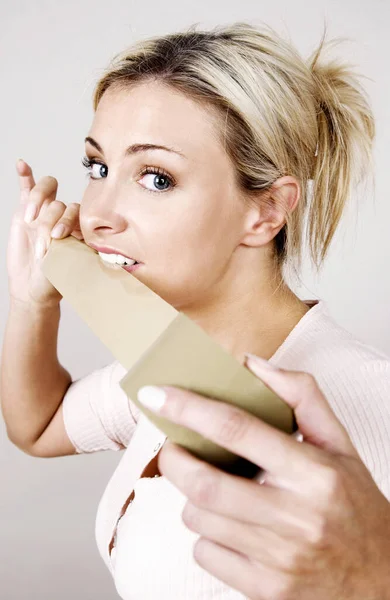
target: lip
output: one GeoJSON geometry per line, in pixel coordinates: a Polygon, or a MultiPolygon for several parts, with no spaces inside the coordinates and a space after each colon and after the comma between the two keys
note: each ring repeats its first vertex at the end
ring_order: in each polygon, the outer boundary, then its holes
{"type": "MultiPolygon", "coordinates": [[[[122,252],[117,249],[115,249],[108,247],[100,247],[95,245],[91,243],[87,244],[92,248],[98,252],[100,252],[108,254],[119,254],[126,257],[122,252]]],[[[139,265],[144,264],[139,261],[135,261],[139,264],[135,265],[131,265],[136,267],[139,265]]],[[[128,256],[127,257],[127,258],[131,258],[133,260],[137,260],[133,258],[128,256]]],[[[129,268],[128,266],[126,270],[129,268]]]]}
{"type": "Polygon", "coordinates": [[[130,266],[126,266],[122,265],[121,268],[125,270],[130,273],[131,273],[136,270],[143,265],[141,264],[143,263],[138,263],[130,266]]]}

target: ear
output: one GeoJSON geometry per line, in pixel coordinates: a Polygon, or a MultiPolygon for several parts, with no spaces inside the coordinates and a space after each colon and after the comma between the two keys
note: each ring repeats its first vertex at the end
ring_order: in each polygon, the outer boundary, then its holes
{"type": "Polygon", "coordinates": [[[284,176],[275,181],[267,191],[260,191],[258,197],[255,199],[251,193],[251,201],[252,205],[248,210],[245,222],[245,231],[241,243],[248,246],[259,247],[267,244],[274,238],[286,223],[286,214],[293,212],[297,205],[300,197],[300,186],[298,180],[291,176],[284,176]]]}

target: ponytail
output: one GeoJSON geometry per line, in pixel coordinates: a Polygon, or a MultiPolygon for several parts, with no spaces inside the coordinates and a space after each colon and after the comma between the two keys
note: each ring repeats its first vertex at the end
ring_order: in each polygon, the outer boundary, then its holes
{"type": "MultiPolygon", "coordinates": [[[[324,45],[325,32],[318,48],[310,58],[308,66],[313,76],[317,107],[318,136],[317,151],[314,161],[312,176],[312,198],[308,214],[308,225],[307,236],[312,258],[318,268],[323,261],[340,220],[351,191],[366,178],[368,174],[373,173],[372,148],[375,132],[374,118],[365,91],[360,85],[358,77],[347,64],[341,64],[335,60],[320,64],[319,57],[324,45]]],[[[329,44],[338,42],[337,38],[329,44]]]]}

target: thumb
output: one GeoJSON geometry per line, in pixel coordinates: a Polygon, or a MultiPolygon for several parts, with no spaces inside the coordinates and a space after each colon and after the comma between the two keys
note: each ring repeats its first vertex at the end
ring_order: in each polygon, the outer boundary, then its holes
{"type": "Polygon", "coordinates": [[[279,369],[267,361],[247,352],[245,365],[258,377],[262,380],[267,387],[273,391],[293,409],[299,429],[305,441],[322,448],[332,453],[353,456],[357,456],[357,452],[353,445],[345,428],[336,417],[313,376],[304,372],[279,369]]]}

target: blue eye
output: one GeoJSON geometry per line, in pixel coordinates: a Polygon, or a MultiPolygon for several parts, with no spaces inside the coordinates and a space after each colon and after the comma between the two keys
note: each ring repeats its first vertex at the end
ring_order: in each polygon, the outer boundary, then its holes
{"type": "Polygon", "coordinates": [[[106,165],[97,161],[94,159],[90,159],[86,156],[82,158],[82,164],[87,170],[87,176],[91,179],[98,179],[102,178],[107,177],[108,170],[106,165]],[[101,177],[97,177],[92,175],[94,165],[97,165],[101,168],[97,170],[99,174],[100,172],[101,177]],[[104,175],[103,176],[102,172],[104,168],[106,170],[106,174],[104,175]]]}
{"type": "Polygon", "coordinates": [[[169,191],[169,188],[167,191],[166,183],[173,189],[175,187],[175,183],[172,177],[167,174],[164,170],[158,167],[147,167],[139,174],[143,176],[150,175],[154,175],[154,178],[152,178],[152,184],[155,186],[163,186],[163,190],[162,188],[152,189],[146,188],[147,191],[154,193],[169,191]]]}
{"type": "MultiPolygon", "coordinates": [[[[152,184],[158,188],[152,189],[142,186],[147,192],[156,193],[160,193],[168,191],[176,186],[176,183],[173,177],[168,174],[165,170],[158,167],[147,166],[139,174],[139,176],[153,175],[152,184]]],[[[103,163],[94,159],[90,159],[86,156],[84,156],[81,161],[83,166],[87,169],[87,177],[93,180],[96,180],[106,178],[108,174],[108,167],[103,163]],[[99,167],[96,171],[97,175],[93,175],[93,167],[99,167]]]]}

